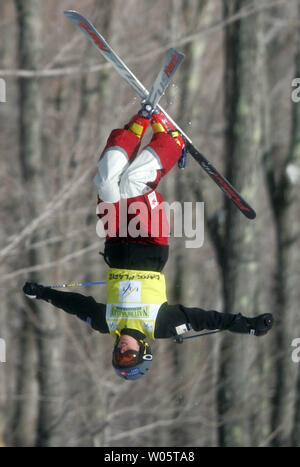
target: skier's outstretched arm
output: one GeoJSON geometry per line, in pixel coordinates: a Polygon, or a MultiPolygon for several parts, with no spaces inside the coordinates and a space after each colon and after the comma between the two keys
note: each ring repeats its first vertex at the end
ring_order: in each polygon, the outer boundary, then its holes
{"type": "Polygon", "coordinates": [[[273,322],[272,313],[263,314],[253,318],[249,318],[239,314],[224,313],[212,310],[207,311],[199,308],[192,308],[181,305],[170,305],[166,303],[162,305],[156,324],[156,337],[170,337],[176,333],[175,327],[185,324],[187,327],[196,331],[221,329],[219,330],[226,330],[237,333],[250,334],[260,336],[264,335],[271,329],[273,322]]]}
{"type": "Polygon", "coordinates": [[[106,308],[105,304],[99,303],[96,302],[93,297],[71,292],[64,292],[49,288],[36,283],[26,282],[23,288],[23,291],[27,297],[41,299],[50,303],[54,306],[61,309],[70,314],[76,315],[77,317],[86,322],[94,329],[102,333],[109,333],[105,318],[106,308]]]}

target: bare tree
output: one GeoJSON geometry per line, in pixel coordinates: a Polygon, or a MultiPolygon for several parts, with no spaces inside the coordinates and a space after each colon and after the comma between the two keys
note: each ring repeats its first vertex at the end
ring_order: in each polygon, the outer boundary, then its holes
{"type": "MultiPolygon", "coordinates": [[[[260,107],[259,100],[260,56],[262,37],[260,15],[256,14],[226,27],[224,40],[225,66],[224,82],[225,94],[224,106],[225,114],[225,150],[227,177],[245,196],[254,207],[257,199],[257,165],[260,155],[259,133],[260,129],[260,107]]],[[[224,308],[225,312],[238,313],[248,316],[259,315],[256,302],[258,253],[256,247],[256,224],[244,219],[232,204],[226,200],[226,211],[223,236],[216,223],[211,224],[212,233],[218,249],[218,256],[222,270],[223,280],[224,308]]],[[[219,445],[252,445],[250,420],[251,410],[252,384],[249,376],[251,367],[254,363],[256,351],[253,341],[227,333],[223,338],[220,354],[218,404],[219,422],[219,445]]],[[[224,1],[224,19],[229,18],[255,2],[233,0],[229,2],[224,1]]],[[[215,221],[221,218],[217,212],[215,221]]]]}
{"type": "MultiPolygon", "coordinates": [[[[28,307],[35,319],[34,325],[24,314],[24,327],[27,331],[24,335],[24,344],[23,363],[20,367],[19,389],[21,394],[29,393],[23,385],[34,384],[31,370],[28,374],[30,361],[34,361],[32,353],[32,341],[36,339],[38,358],[39,405],[36,441],[37,445],[50,446],[58,443],[60,426],[58,422],[61,415],[60,405],[62,377],[60,361],[60,348],[58,342],[57,325],[55,314],[50,314],[32,301],[28,307]]],[[[41,208],[40,200],[46,197],[43,185],[42,175],[45,169],[44,162],[42,158],[41,131],[41,103],[40,83],[37,78],[19,80],[20,115],[19,124],[19,150],[22,178],[28,196],[25,199],[27,219],[35,217],[41,208]]],[[[35,0],[26,1],[16,0],[19,29],[19,60],[21,68],[37,69],[41,62],[41,24],[39,2],[35,0]]],[[[20,406],[15,423],[18,438],[17,445],[27,445],[26,439],[30,432],[26,429],[28,422],[27,418],[32,416],[26,409],[27,401],[25,397],[18,402],[20,406]]],[[[32,250],[28,252],[28,260],[31,265],[47,260],[47,252],[44,248],[38,251],[32,250]]],[[[39,238],[37,232],[35,240],[39,238]]]]}
{"type": "MultiPolygon", "coordinates": [[[[272,127],[272,117],[268,119],[269,125],[265,128],[269,132],[266,139],[269,143],[266,147],[264,162],[266,180],[274,221],[276,238],[274,296],[274,313],[277,325],[274,331],[276,359],[274,365],[274,372],[275,376],[271,423],[272,437],[272,444],[276,446],[297,445],[295,434],[298,429],[298,401],[296,405],[296,412],[294,416],[295,404],[295,399],[298,393],[297,388],[297,366],[292,362],[290,348],[293,338],[298,336],[299,330],[299,322],[296,311],[298,307],[297,272],[297,262],[299,246],[299,234],[300,230],[299,219],[299,175],[300,159],[299,144],[300,134],[299,130],[300,114],[300,108],[298,104],[291,101],[290,133],[289,146],[283,155],[281,147],[277,148],[272,127]]],[[[293,77],[300,77],[300,31],[298,23],[294,30],[295,37],[294,68],[293,77]]],[[[295,2],[295,13],[299,22],[300,16],[300,4],[295,2]]],[[[272,112],[272,108],[269,104],[267,111],[272,112]]]]}

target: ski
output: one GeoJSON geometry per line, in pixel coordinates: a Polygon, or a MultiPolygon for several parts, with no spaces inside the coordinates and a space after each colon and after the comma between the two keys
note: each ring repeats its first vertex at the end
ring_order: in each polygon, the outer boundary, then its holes
{"type": "Polygon", "coordinates": [[[89,40],[97,47],[100,52],[111,64],[118,72],[129,84],[133,89],[142,99],[146,99],[150,93],[148,91],[138,79],[118,56],[109,45],[106,41],[99,33],[94,27],[84,16],[77,12],[72,10],[67,10],[63,13],[70,19],[84,32],[89,40]]]}
{"type": "MultiPolygon", "coordinates": [[[[70,19],[86,34],[90,41],[94,43],[100,52],[111,64],[141,98],[146,103],[150,93],[119,57],[89,21],[84,16],[77,12],[72,10],[67,10],[63,13],[70,19]]],[[[225,194],[247,218],[254,219],[256,214],[252,207],[248,204],[234,187],[230,183],[204,156],[194,145],[192,141],[170,116],[168,115],[166,111],[157,104],[158,107],[182,135],[186,142],[186,146],[188,151],[191,155],[199,164],[202,168],[219,187],[225,194]]],[[[151,90],[153,96],[155,92],[151,90]]],[[[170,66],[174,66],[173,62],[170,66]]],[[[159,98],[162,96],[158,94],[159,98]]]]}
{"type": "Polygon", "coordinates": [[[221,189],[227,197],[231,199],[238,208],[247,218],[251,219],[255,219],[256,214],[252,207],[248,204],[226,178],[220,174],[214,166],[205,158],[203,154],[198,151],[193,144],[186,140],[186,145],[188,151],[191,155],[199,164],[211,178],[221,189]]]}
{"type": "Polygon", "coordinates": [[[152,87],[147,97],[148,98],[143,99],[145,107],[148,103],[154,110],[157,105],[160,99],[164,93],[169,84],[171,80],[184,58],[184,54],[180,53],[175,49],[171,48],[168,51],[162,66],[152,87]]]}

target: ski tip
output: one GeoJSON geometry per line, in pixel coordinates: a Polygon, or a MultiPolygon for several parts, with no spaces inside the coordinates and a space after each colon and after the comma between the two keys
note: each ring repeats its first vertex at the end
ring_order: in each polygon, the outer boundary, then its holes
{"type": "Polygon", "coordinates": [[[185,58],[185,54],[181,52],[174,48],[170,48],[168,51],[168,53],[175,54],[180,61],[181,61],[185,58]]]}
{"type": "Polygon", "coordinates": [[[252,209],[251,209],[247,211],[242,210],[244,211],[242,211],[245,216],[249,219],[252,220],[256,218],[256,212],[252,209]]]}
{"type": "Polygon", "coordinates": [[[244,200],[238,199],[235,197],[230,197],[228,196],[238,208],[243,215],[249,219],[252,220],[256,218],[256,213],[252,207],[247,204],[244,200]]]}
{"type": "Polygon", "coordinates": [[[64,15],[67,16],[79,15],[79,13],[77,11],[73,10],[64,10],[64,15]]]}

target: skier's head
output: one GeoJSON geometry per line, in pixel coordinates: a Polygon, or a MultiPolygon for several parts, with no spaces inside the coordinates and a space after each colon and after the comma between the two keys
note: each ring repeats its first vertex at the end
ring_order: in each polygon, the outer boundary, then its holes
{"type": "Polygon", "coordinates": [[[139,332],[129,329],[123,329],[120,334],[117,330],[117,336],[113,351],[112,360],[112,364],[117,374],[121,377],[127,380],[135,380],[140,378],[146,374],[150,370],[152,363],[152,355],[150,347],[148,343],[144,341],[144,339],[138,336],[139,332]]]}

